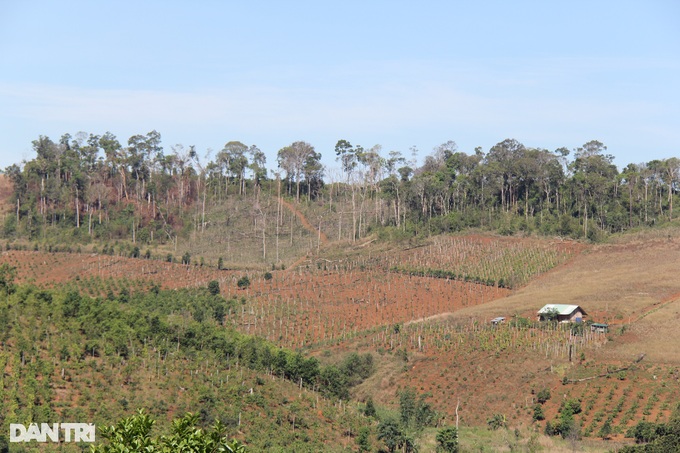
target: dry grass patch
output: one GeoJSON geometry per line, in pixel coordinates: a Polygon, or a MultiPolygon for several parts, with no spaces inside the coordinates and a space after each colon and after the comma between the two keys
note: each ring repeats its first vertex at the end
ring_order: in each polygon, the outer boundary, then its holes
{"type": "Polygon", "coordinates": [[[531,317],[546,303],[581,305],[594,321],[618,324],[633,322],[658,305],[668,301],[680,292],[680,281],[677,277],[677,270],[680,265],[680,240],[655,239],[645,242],[593,246],[569,262],[537,278],[528,285],[507,298],[491,302],[481,307],[472,307],[459,312],[461,316],[477,316],[484,317],[521,315],[531,317]]]}
{"type": "Polygon", "coordinates": [[[680,343],[680,330],[677,326],[680,322],[680,299],[676,299],[666,304],[661,303],[653,308],[649,313],[625,327],[623,334],[615,338],[607,349],[609,356],[618,358],[633,357],[642,353],[646,354],[645,360],[663,363],[680,364],[680,348],[675,347],[680,343]]]}

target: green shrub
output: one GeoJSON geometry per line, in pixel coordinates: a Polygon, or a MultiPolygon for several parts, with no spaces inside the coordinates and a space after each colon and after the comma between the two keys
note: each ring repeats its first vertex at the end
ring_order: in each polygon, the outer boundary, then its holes
{"type": "Polygon", "coordinates": [[[454,427],[445,427],[438,432],[436,436],[436,440],[438,443],[438,451],[449,453],[458,453],[458,430],[454,427]]]}
{"type": "Polygon", "coordinates": [[[495,430],[507,427],[507,420],[505,416],[505,415],[497,413],[487,420],[487,424],[490,429],[495,430]]]}
{"type": "Polygon", "coordinates": [[[237,281],[237,284],[238,288],[243,289],[247,289],[250,285],[250,281],[247,275],[242,277],[237,281]]]}
{"type": "Polygon", "coordinates": [[[217,280],[213,280],[208,283],[208,290],[211,295],[215,296],[220,294],[220,288],[219,283],[217,280]]]}
{"type": "Polygon", "coordinates": [[[538,404],[537,403],[534,407],[533,418],[534,421],[541,421],[545,419],[545,416],[542,405],[538,404]]]}
{"type": "Polygon", "coordinates": [[[537,395],[537,399],[538,403],[543,404],[546,402],[551,398],[551,394],[549,389],[545,388],[540,391],[539,391],[537,395]]]}

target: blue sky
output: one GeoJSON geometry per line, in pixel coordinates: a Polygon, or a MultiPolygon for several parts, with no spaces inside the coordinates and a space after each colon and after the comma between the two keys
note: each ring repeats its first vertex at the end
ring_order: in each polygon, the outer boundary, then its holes
{"type": "Polygon", "coordinates": [[[267,155],[269,167],[274,169],[277,150],[301,139],[314,145],[328,167],[338,167],[332,148],[340,138],[365,147],[381,144],[384,154],[396,149],[410,158],[410,147],[418,147],[420,160],[439,144],[454,139],[460,150],[471,154],[478,145],[486,150],[506,138],[515,138],[528,146],[573,149],[595,138],[605,144],[618,166],[680,155],[680,1],[664,1],[384,1],[67,1],[0,0],[0,168],[33,157],[31,142],[44,134],[56,141],[64,134],[113,132],[124,145],[130,136],[158,130],[167,154],[175,144],[195,145],[200,154],[219,151],[228,140],[259,146],[267,155]]]}

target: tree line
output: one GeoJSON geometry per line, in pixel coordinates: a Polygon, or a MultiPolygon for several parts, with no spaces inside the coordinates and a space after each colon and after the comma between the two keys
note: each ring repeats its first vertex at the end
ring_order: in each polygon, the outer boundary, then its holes
{"type": "Polygon", "coordinates": [[[309,142],[297,141],[278,150],[276,171],[267,170],[266,154],[256,146],[229,140],[218,153],[201,156],[194,146],[175,145],[165,152],[160,133],[154,130],[144,135],[133,135],[124,146],[112,133],[64,135],[56,142],[43,135],[32,142],[35,158],[6,167],[5,173],[12,183],[15,215],[5,217],[4,236],[21,235],[37,239],[53,228],[75,228],[76,236],[117,238],[141,235],[146,242],[174,240],[182,224],[190,224],[202,231],[206,226],[206,210],[232,197],[289,196],[299,202],[320,201],[325,207],[342,202],[351,221],[350,239],[356,240],[375,228],[389,227],[407,233],[455,231],[470,227],[482,227],[509,234],[521,230],[598,240],[610,233],[672,221],[674,202],[680,177],[680,159],[674,157],[627,165],[620,171],[604,144],[594,139],[573,150],[562,147],[555,150],[528,147],[514,139],[503,140],[486,151],[479,147],[470,153],[460,151],[453,140],[436,147],[417,165],[417,148],[411,148],[411,160],[398,150],[385,153],[379,144],[368,148],[340,139],[332,151],[341,173],[337,174],[322,164],[321,155],[309,142]]]}

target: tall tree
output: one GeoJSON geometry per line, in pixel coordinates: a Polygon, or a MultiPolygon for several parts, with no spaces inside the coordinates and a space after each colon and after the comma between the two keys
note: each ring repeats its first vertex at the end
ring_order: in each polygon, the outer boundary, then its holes
{"type": "Polygon", "coordinates": [[[297,141],[279,150],[277,156],[278,166],[286,171],[288,182],[294,182],[296,186],[296,200],[299,201],[300,197],[300,185],[302,176],[304,173],[305,167],[311,158],[312,161],[320,159],[320,154],[317,155],[313,146],[307,142],[301,141],[297,141]]]}
{"type": "Polygon", "coordinates": [[[127,151],[126,162],[135,180],[135,185],[137,200],[147,198],[146,187],[152,174],[152,166],[162,157],[161,134],[154,130],[144,135],[135,135],[129,138],[127,151]]]}
{"type": "Polygon", "coordinates": [[[335,146],[336,160],[339,160],[341,164],[343,172],[345,173],[348,184],[351,176],[358,164],[357,160],[356,151],[349,141],[342,139],[337,142],[335,146]]]}
{"type": "Polygon", "coordinates": [[[667,184],[669,212],[669,220],[673,221],[673,197],[675,190],[675,186],[678,181],[678,177],[680,172],[680,160],[676,157],[672,157],[663,161],[664,175],[665,184],[667,184]]]}
{"type": "Polygon", "coordinates": [[[175,175],[176,185],[179,189],[179,195],[178,199],[180,208],[185,205],[189,190],[189,177],[192,159],[195,154],[195,149],[191,146],[188,150],[183,144],[178,144],[172,147],[172,157],[171,161],[174,165],[174,169],[173,174],[175,175]]]}
{"type": "Polygon", "coordinates": [[[510,210],[511,206],[516,206],[517,198],[516,193],[516,189],[518,182],[517,167],[516,163],[525,151],[524,145],[514,139],[507,139],[498,143],[491,148],[486,156],[486,165],[488,166],[490,175],[499,188],[500,194],[501,207],[506,211],[510,210]]]}
{"type": "Polygon", "coordinates": [[[305,180],[307,183],[307,189],[308,201],[316,197],[323,186],[324,167],[321,162],[321,154],[313,151],[306,155],[307,156],[304,163],[303,172],[305,176],[305,180]]]}
{"type": "Polygon", "coordinates": [[[594,208],[594,212],[598,219],[600,229],[604,230],[607,225],[604,206],[611,190],[616,184],[617,169],[613,162],[614,156],[602,153],[608,148],[599,141],[592,140],[576,150],[575,159],[571,166],[573,173],[573,180],[582,200],[582,205],[584,236],[588,237],[588,227],[589,211],[594,208]]]}
{"type": "Polygon", "coordinates": [[[401,427],[397,421],[392,419],[388,419],[381,422],[378,427],[378,439],[382,441],[390,452],[394,452],[404,444],[403,440],[404,434],[401,427]]]}
{"type": "Polygon", "coordinates": [[[226,175],[225,193],[228,193],[228,189],[229,179],[232,178],[239,181],[239,195],[243,194],[243,183],[245,170],[248,165],[248,161],[246,155],[248,151],[248,147],[240,141],[231,141],[226,143],[222,150],[217,155],[217,159],[226,175]]]}
{"type": "Polygon", "coordinates": [[[257,191],[258,190],[262,181],[266,179],[267,175],[266,162],[266,155],[255,145],[251,145],[248,150],[251,157],[249,167],[252,173],[252,179],[257,191]]]}
{"type": "Polygon", "coordinates": [[[634,192],[638,186],[641,178],[641,170],[639,166],[635,164],[629,164],[621,173],[620,177],[628,189],[628,202],[629,220],[628,224],[629,228],[632,228],[634,224],[633,219],[634,192]]]}
{"type": "Polygon", "coordinates": [[[127,187],[127,168],[125,162],[126,154],[116,136],[109,132],[105,132],[99,140],[99,144],[104,151],[106,164],[110,170],[109,174],[111,175],[117,174],[120,178],[117,188],[118,188],[118,200],[120,201],[123,197],[128,198],[127,187]]]}
{"type": "MultiPolygon", "coordinates": [[[[12,184],[14,191],[13,193],[15,198],[16,210],[16,228],[19,229],[21,208],[23,200],[28,194],[28,182],[21,169],[17,164],[13,164],[5,169],[5,173],[9,178],[12,184]]],[[[42,194],[41,199],[42,201],[42,194]]]]}

